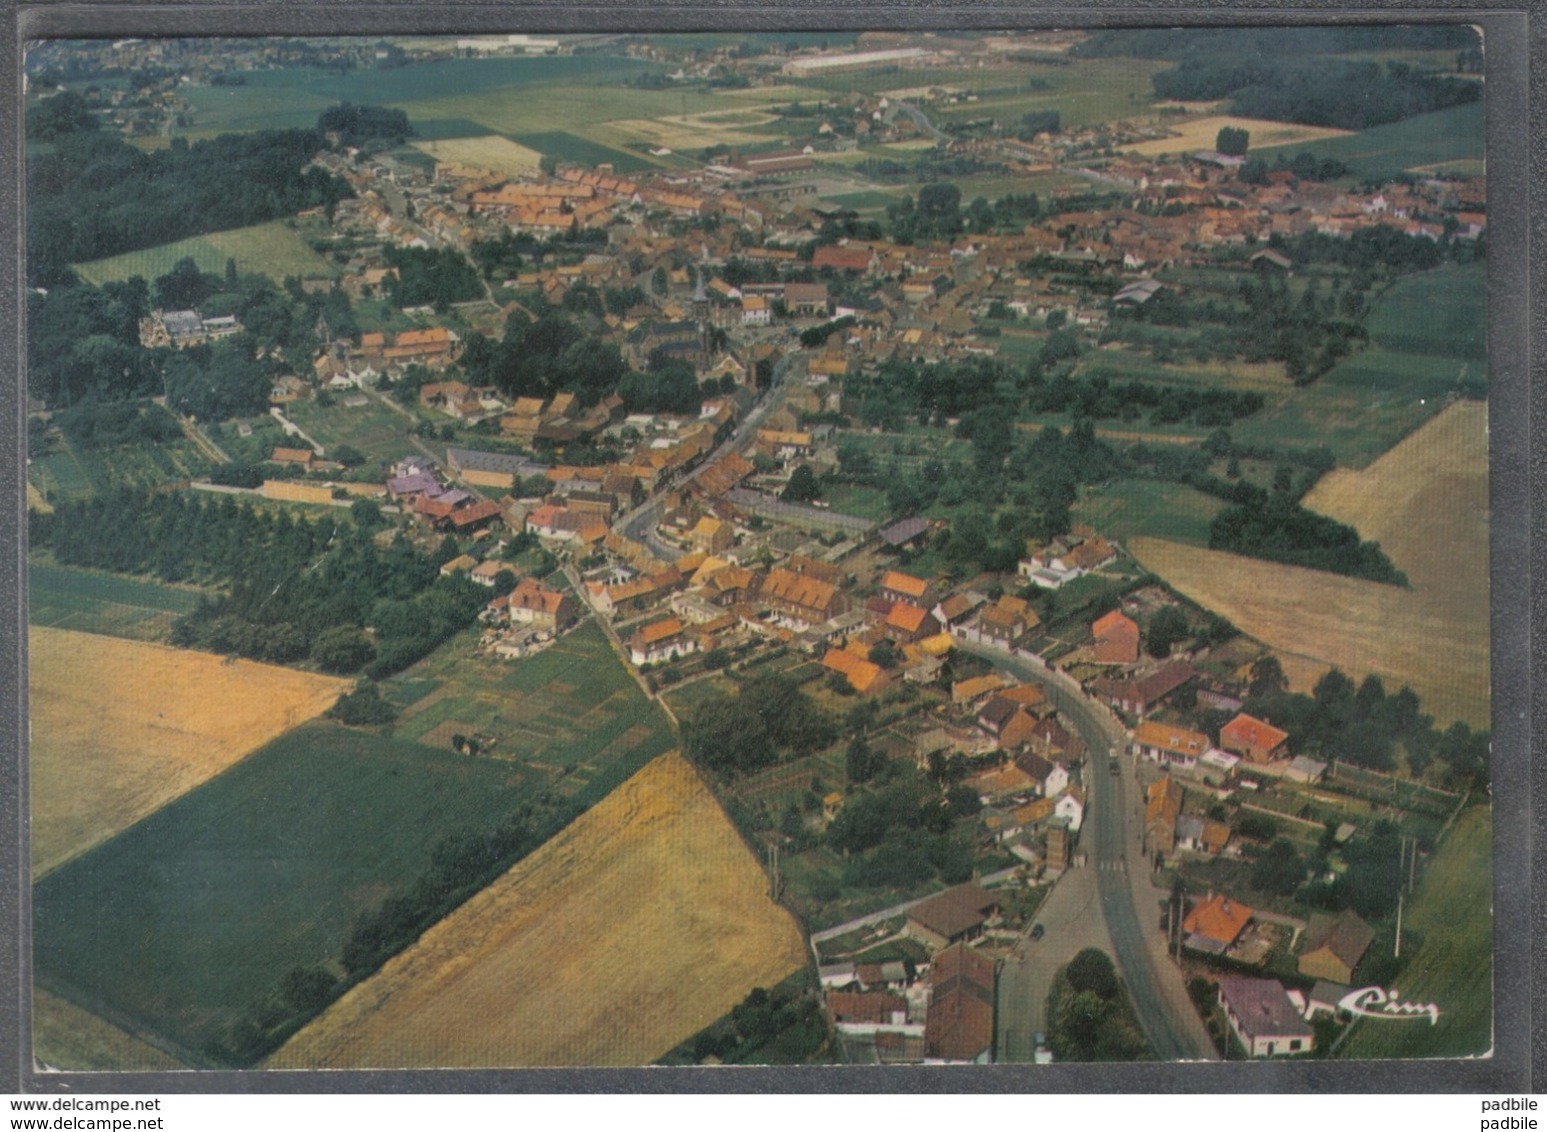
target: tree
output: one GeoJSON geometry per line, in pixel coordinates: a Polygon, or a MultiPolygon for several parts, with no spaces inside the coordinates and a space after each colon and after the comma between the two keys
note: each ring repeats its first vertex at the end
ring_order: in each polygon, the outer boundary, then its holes
{"type": "Polygon", "coordinates": [[[1146,648],[1151,656],[1159,658],[1168,657],[1173,646],[1186,638],[1190,632],[1186,616],[1178,605],[1168,605],[1156,612],[1151,621],[1147,635],[1146,648]]]}
{"type": "Polygon", "coordinates": [[[1257,860],[1252,871],[1252,885],[1261,891],[1286,896],[1295,892],[1306,879],[1306,865],[1292,842],[1284,838],[1277,838],[1257,860]]]}
{"type": "Polygon", "coordinates": [[[1064,973],[1071,987],[1077,992],[1091,992],[1103,999],[1109,999],[1117,992],[1119,985],[1111,959],[1102,951],[1096,948],[1085,948],[1072,959],[1064,973]]]}
{"type": "Polygon", "coordinates": [[[1216,140],[1216,149],[1219,153],[1229,156],[1243,156],[1247,153],[1249,144],[1249,133],[1248,129],[1226,126],[1219,130],[1216,140]]]}
{"type": "Polygon", "coordinates": [[[868,653],[868,658],[870,662],[884,669],[890,669],[895,667],[902,661],[902,655],[896,644],[889,639],[884,638],[871,647],[868,653]]]}
{"type": "Polygon", "coordinates": [[[782,499],[791,502],[809,502],[818,498],[821,494],[821,485],[809,465],[803,464],[796,468],[784,490],[781,494],[782,499]]]}
{"type": "Polygon", "coordinates": [[[861,737],[855,736],[849,743],[845,753],[845,769],[849,782],[856,784],[867,782],[875,776],[887,762],[884,754],[876,751],[861,737]]]}
{"type": "Polygon", "coordinates": [[[358,671],[375,658],[375,647],[361,630],[348,626],[339,626],[319,634],[311,650],[313,659],[327,672],[338,674],[346,674],[358,671]]]}

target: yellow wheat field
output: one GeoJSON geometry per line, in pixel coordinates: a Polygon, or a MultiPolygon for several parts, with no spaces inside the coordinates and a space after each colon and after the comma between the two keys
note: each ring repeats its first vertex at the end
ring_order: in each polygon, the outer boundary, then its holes
{"type": "Polygon", "coordinates": [[[728,1011],[755,986],[772,986],[800,968],[804,958],[801,936],[791,917],[768,898],[765,876],[703,783],[680,755],[668,754],[651,764],[345,996],[274,1055],[269,1064],[276,1068],[633,1066],[649,1064],[728,1011]]]}
{"type": "Polygon", "coordinates": [[[1142,564],[1198,603],[1225,616],[1245,632],[1284,654],[1286,671],[1299,691],[1334,664],[1357,680],[1373,671],[1392,690],[1409,683],[1441,726],[1458,719],[1482,728],[1489,725],[1489,647],[1487,417],[1483,403],[1459,401],[1364,470],[1331,472],[1305,500],[1306,507],[1357,527],[1363,538],[1377,541],[1412,585],[1405,589],[1147,538],[1134,539],[1130,548],[1142,564]]]}
{"type": "Polygon", "coordinates": [[[471,138],[419,141],[411,143],[418,149],[440,162],[455,164],[509,176],[519,176],[537,173],[542,154],[496,134],[471,138]]]}
{"type": "Polygon", "coordinates": [[[351,681],[166,646],[35,626],[29,630],[30,747],[29,758],[32,870],[35,878],[115,835],[226,768],[257,747],[331,707],[351,681]]]}
{"type": "Polygon", "coordinates": [[[1220,128],[1229,127],[1249,130],[1249,147],[1253,150],[1277,146],[1306,143],[1332,137],[1346,136],[1351,131],[1221,115],[1212,115],[1188,121],[1166,122],[1165,126],[1179,136],[1136,143],[1120,147],[1120,151],[1146,156],[1156,156],[1212,150],[1215,146],[1220,128]]]}

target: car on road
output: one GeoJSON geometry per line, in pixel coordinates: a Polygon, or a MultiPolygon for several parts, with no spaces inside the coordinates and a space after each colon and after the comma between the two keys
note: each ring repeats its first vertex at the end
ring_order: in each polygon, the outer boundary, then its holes
{"type": "Polygon", "coordinates": [[[1109,764],[1109,773],[1114,776],[1121,774],[1121,765],[1119,761],[1114,758],[1109,764]]]}
{"type": "Polygon", "coordinates": [[[1041,922],[1035,924],[1031,931],[1030,936],[1031,940],[1036,941],[1041,939],[1045,933],[1045,927],[1041,922]]]}

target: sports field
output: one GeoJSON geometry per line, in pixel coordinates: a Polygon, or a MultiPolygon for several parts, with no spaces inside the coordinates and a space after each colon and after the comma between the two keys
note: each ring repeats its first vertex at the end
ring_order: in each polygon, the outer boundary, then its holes
{"type": "Polygon", "coordinates": [[[789,915],[768,899],[763,872],[696,773],[678,754],[656,760],[348,994],[269,1059],[273,1068],[639,1066],[653,1061],[727,1012],[755,986],[771,987],[803,965],[803,939],[789,915]]]}
{"type": "Polygon", "coordinates": [[[283,220],[208,234],[74,266],[84,280],[96,284],[124,280],[137,275],[149,281],[166,274],[183,258],[192,258],[202,272],[222,275],[229,259],[234,259],[240,273],[264,274],[279,284],[288,276],[303,278],[332,278],[338,274],[336,266],[313,250],[302,235],[283,220]]]}
{"type": "Polygon", "coordinates": [[[1489,726],[1488,502],[1486,405],[1459,401],[1365,470],[1332,472],[1306,499],[1306,506],[1355,525],[1363,537],[1377,541],[1412,584],[1406,589],[1147,538],[1133,539],[1129,548],[1142,564],[1198,603],[1226,617],[1244,631],[1282,653],[1297,691],[1323,669],[1336,664],[1356,680],[1373,671],[1392,689],[1409,683],[1441,727],[1458,718],[1477,728],[1489,726]]]}
{"type": "Polygon", "coordinates": [[[286,668],[157,645],[34,625],[29,631],[30,795],[32,870],[36,878],[98,845],[224,770],[270,739],[328,709],[351,682],[286,668]]]}
{"type": "MultiPolygon", "coordinates": [[[[413,884],[426,870],[438,843],[451,834],[480,831],[498,825],[531,793],[531,775],[505,764],[443,752],[326,723],[313,723],[290,732],[212,780],[38,882],[34,889],[34,953],[38,985],[136,1032],[149,1032],[194,1063],[217,1059],[210,1051],[274,994],[285,974],[296,966],[320,965],[333,971],[357,917],[413,884]]],[[[230,707],[216,698],[208,710],[230,707]]]]}

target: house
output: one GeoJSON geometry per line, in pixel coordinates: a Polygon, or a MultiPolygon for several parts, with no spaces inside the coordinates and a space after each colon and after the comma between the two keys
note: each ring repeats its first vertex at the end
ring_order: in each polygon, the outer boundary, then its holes
{"type": "Polygon", "coordinates": [[[845,649],[829,648],[825,654],[821,663],[825,669],[843,676],[854,691],[862,695],[884,688],[890,682],[887,673],[877,665],[845,649]]]}
{"type": "Polygon", "coordinates": [[[1081,788],[1070,786],[1054,802],[1054,815],[1067,821],[1071,833],[1077,833],[1082,825],[1084,806],[1084,797],[1081,788]]]}
{"type": "Polygon", "coordinates": [[[1325,777],[1329,768],[1327,763],[1302,755],[1291,758],[1285,767],[1283,777],[1288,780],[1308,784],[1319,784],[1325,777]]]}
{"type": "Polygon", "coordinates": [[[923,579],[895,570],[887,570],[880,580],[880,595],[888,601],[907,603],[923,609],[929,609],[934,603],[933,585],[923,579]]]}
{"type": "Polygon", "coordinates": [[[880,529],[877,533],[877,537],[885,549],[896,551],[921,541],[931,528],[928,520],[920,517],[913,517],[900,520],[880,529]]]}
{"type": "Polygon", "coordinates": [[[812,261],[812,266],[818,270],[825,269],[848,272],[868,273],[874,270],[880,259],[871,248],[824,245],[816,249],[812,261]]]}
{"type": "Polygon", "coordinates": [[[800,628],[823,623],[849,610],[848,599],[835,583],[784,567],[769,570],[759,588],[759,598],[780,616],[800,628]]]}
{"type": "Polygon", "coordinates": [[[890,639],[899,644],[911,644],[936,635],[940,632],[940,625],[925,608],[898,601],[891,608],[882,626],[883,631],[890,639]]]}
{"type": "Polygon", "coordinates": [[[809,316],[826,317],[829,309],[829,297],[827,285],[823,283],[801,283],[791,282],[784,285],[783,300],[790,316],[809,316]]]}
{"type": "Polygon", "coordinates": [[[1185,661],[1171,660],[1142,676],[1136,675],[1123,678],[1101,677],[1091,681],[1090,690],[1095,696],[1121,711],[1141,717],[1152,710],[1168,697],[1196,678],[1199,673],[1185,661]]]}
{"type": "Polygon", "coordinates": [[[311,470],[316,454],[310,449],[281,447],[277,447],[272,451],[270,462],[288,465],[293,465],[304,471],[311,470]]]}
{"type": "Polygon", "coordinates": [[[834,990],[827,995],[828,1011],[835,1026],[842,1028],[853,1026],[868,1027],[887,1025],[897,1026],[907,1024],[908,1004],[905,998],[894,993],[834,990]]]}
{"type": "Polygon", "coordinates": [[[985,733],[995,738],[1002,749],[1012,750],[1025,744],[1031,739],[1038,719],[1022,705],[1000,693],[988,701],[977,715],[977,724],[985,733]]]}
{"type": "Polygon", "coordinates": [[[1183,793],[1181,786],[1168,775],[1154,782],[1147,791],[1145,817],[1143,830],[1145,853],[1152,855],[1169,855],[1174,852],[1176,844],[1176,824],[1181,812],[1183,793]]]}
{"type": "Polygon", "coordinates": [[[1145,721],[1135,729],[1131,749],[1134,754],[1167,766],[1175,765],[1190,769],[1211,746],[1207,735],[1170,724],[1145,721]]]}
{"type": "Polygon", "coordinates": [[[635,666],[678,658],[698,650],[697,639],[686,634],[683,623],[680,618],[673,617],[640,627],[629,640],[630,656],[635,666]]]}
{"type": "Polygon", "coordinates": [[[1003,688],[1005,684],[1005,679],[995,672],[984,676],[971,678],[953,683],[951,691],[952,704],[959,707],[967,705],[1003,688]]]}
{"type": "Polygon", "coordinates": [[[975,884],[968,883],[951,888],[915,906],[908,912],[905,933],[933,948],[942,948],[976,939],[982,935],[984,928],[998,917],[1000,909],[998,898],[975,884]]]}
{"type": "Polygon", "coordinates": [[[1067,769],[1060,763],[1052,762],[1033,752],[1024,752],[1016,757],[1015,764],[1028,775],[1035,784],[1038,791],[1043,797],[1055,797],[1068,786],[1069,777],[1067,769]]]}
{"type": "Polygon", "coordinates": [[[1018,648],[1041,623],[1040,618],[1025,600],[1005,595],[995,604],[984,609],[979,616],[976,628],[976,637],[982,643],[1010,650],[1018,648]]]}
{"type": "Polygon", "coordinates": [[[1253,763],[1261,764],[1287,757],[1287,733],[1249,715],[1243,713],[1238,715],[1220,730],[1220,747],[1253,763]]]}
{"type": "Polygon", "coordinates": [[[469,577],[477,583],[491,588],[495,585],[498,574],[505,571],[514,572],[509,565],[496,559],[490,559],[480,563],[469,572],[469,577]]]}
{"type": "Polygon", "coordinates": [[[971,615],[977,605],[971,597],[965,594],[952,594],[936,604],[932,612],[937,621],[947,630],[953,629],[965,622],[971,615]]]}
{"type": "Polygon", "coordinates": [[[1035,785],[1031,777],[1012,762],[1002,767],[991,768],[968,777],[962,783],[975,793],[986,806],[1009,796],[1030,792],[1035,785]]]}
{"type": "Polygon", "coordinates": [[[1218,1001],[1231,1028],[1249,1057],[1289,1056],[1310,1053],[1314,1048],[1314,1031],[1290,1000],[1283,986],[1274,980],[1227,974],[1221,978],[1218,990],[1218,1001]]]}
{"type": "Polygon", "coordinates": [[[993,960],[963,945],[956,945],[938,953],[931,964],[929,1004],[925,1021],[924,1056],[927,1061],[988,1064],[992,1058],[995,1032],[996,965],[993,960]]]}
{"type": "Polygon", "coordinates": [[[1124,664],[1136,663],[1139,655],[1140,631],[1137,623],[1116,609],[1093,622],[1092,629],[1094,641],[1091,658],[1097,663],[1124,664]]]}
{"type": "Polygon", "coordinates": [[[1335,917],[1316,915],[1312,916],[1298,963],[1300,973],[1307,976],[1331,981],[1347,986],[1351,984],[1354,972],[1373,940],[1375,932],[1350,908],[1335,917]]]}
{"type": "Polygon", "coordinates": [[[1210,893],[1207,899],[1195,905],[1182,922],[1183,944],[1193,950],[1221,956],[1234,944],[1254,915],[1253,909],[1222,894],[1210,893]]]}
{"type": "Polygon", "coordinates": [[[578,611],[574,599],[568,594],[551,588],[534,578],[524,578],[506,597],[506,607],[510,620],[560,632],[566,629],[577,619],[578,611]]]}
{"type": "Polygon", "coordinates": [[[1222,822],[1195,814],[1184,814],[1178,817],[1176,824],[1176,842],[1179,849],[1215,855],[1222,851],[1228,843],[1231,833],[1229,826],[1222,822]]]}

